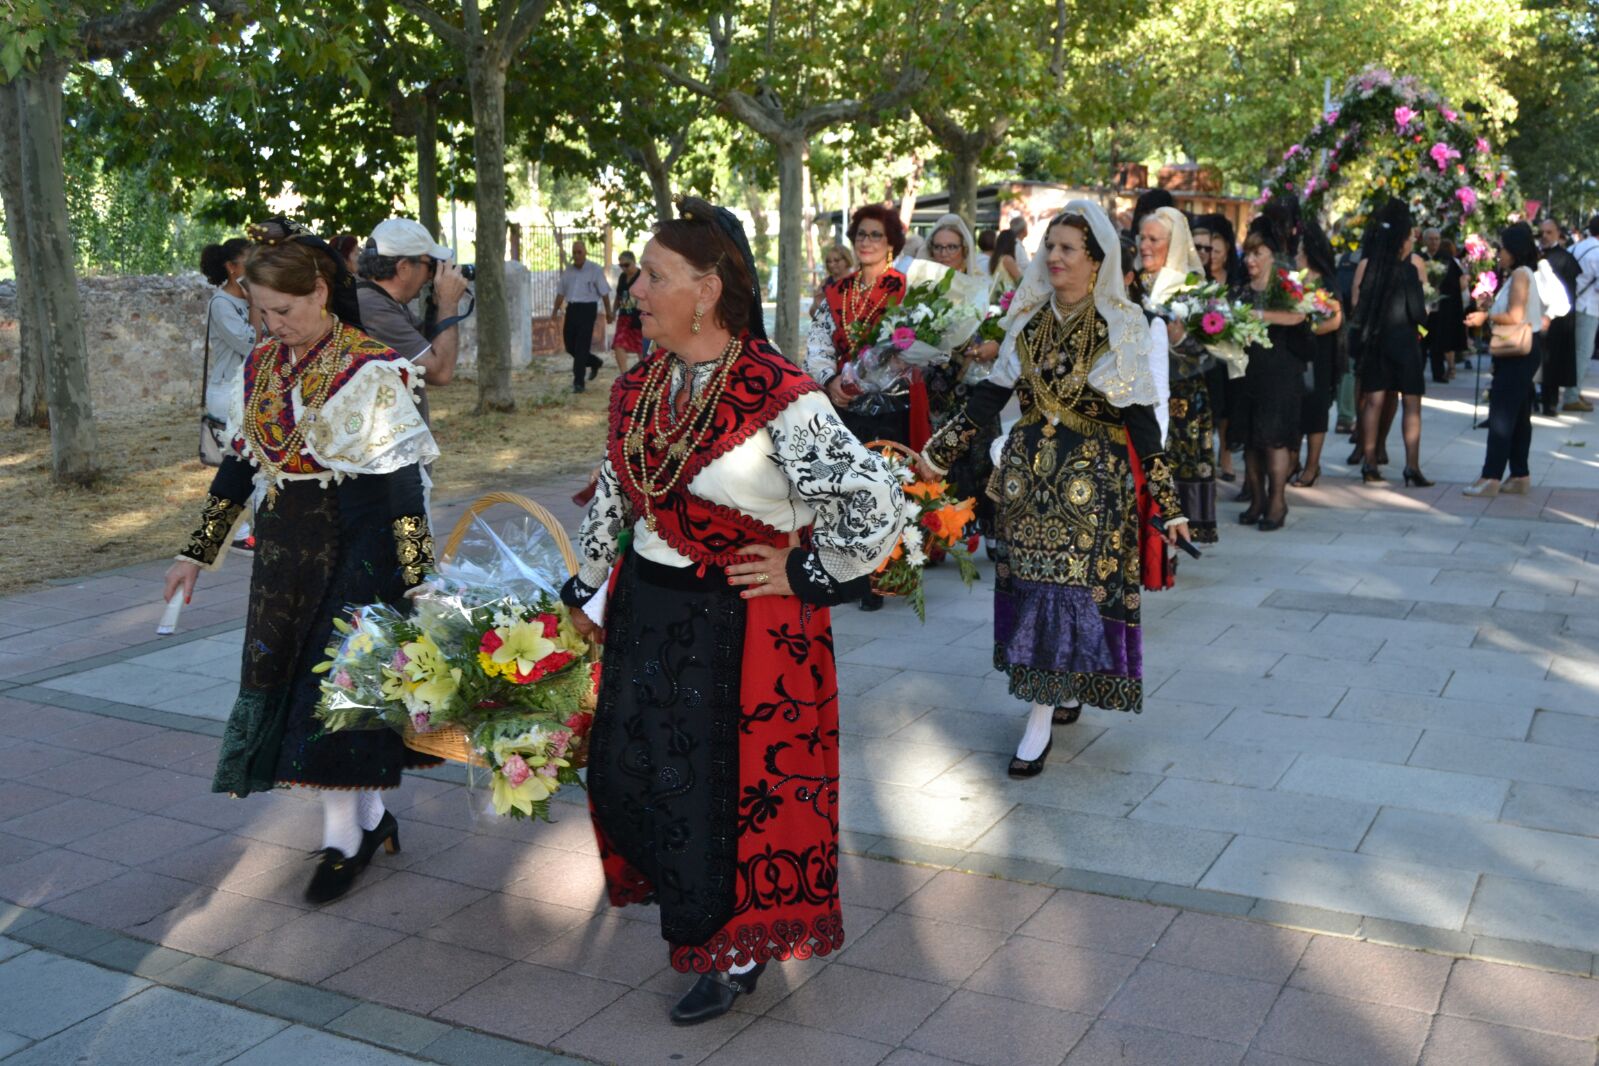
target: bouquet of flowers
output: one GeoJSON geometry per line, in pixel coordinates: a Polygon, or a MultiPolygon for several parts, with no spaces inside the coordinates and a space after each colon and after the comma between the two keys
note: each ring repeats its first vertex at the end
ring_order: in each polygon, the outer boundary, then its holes
{"type": "Polygon", "coordinates": [[[872,577],[872,588],[880,594],[906,596],[922,623],[926,621],[923,575],[930,553],[940,552],[956,559],[963,583],[968,587],[979,577],[973,558],[977,537],[965,532],[975,517],[975,499],[955,500],[946,481],[920,481],[907,457],[893,447],[879,448],[902,483],[905,500],[903,532],[893,551],[872,577]]]}
{"type": "MultiPolygon", "coordinates": [[[[592,713],[597,664],[587,661],[592,648],[576,629],[542,569],[485,526],[481,529],[503,553],[498,565],[488,568],[469,559],[443,565],[414,596],[410,615],[385,605],[368,605],[335,622],[338,639],[316,671],[324,675],[318,715],[329,730],[391,728],[414,741],[453,730],[463,736],[473,758],[490,770],[492,807],[497,814],[549,819],[548,800],[564,785],[577,784],[592,713]]],[[[513,538],[523,548],[531,547],[522,536],[513,538]]]]}
{"type": "Polygon", "coordinates": [[[1497,293],[1499,286],[1499,280],[1495,271],[1486,269],[1477,274],[1470,294],[1474,300],[1486,300],[1491,301],[1497,293]]]}
{"type": "Polygon", "coordinates": [[[1001,322],[1009,311],[1015,295],[1015,290],[1013,289],[1002,294],[996,304],[990,304],[986,313],[978,328],[978,335],[981,340],[1002,341],[1006,332],[1001,322]]]}
{"type": "Polygon", "coordinates": [[[1180,322],[1188,333],[1213,352],[1227,365],[1229,378],[1241,378],[1247,365],[1245,350],[1249,345],[1263,343],[1267,336],[1264,323],[1248,302],[1232,299],[1224,283],[1205,280],[1198,273],[1188,275],[1187,280],[1165,305],[1150,304],[1148,310],[1169,320],[1180,322]]]}
{"type": "Polygon", "coordinates": [[[844,368],[842,385],[847,395],[882,392],[910,376],[911,369],[945,360],[972,337],[983,320],[987,306],[987,284],[984,279],[964,274],[927,260],[902,261],[895,265],[906,274],[906,291],[898,304],[886,309],[868,346],[844,368]]]}

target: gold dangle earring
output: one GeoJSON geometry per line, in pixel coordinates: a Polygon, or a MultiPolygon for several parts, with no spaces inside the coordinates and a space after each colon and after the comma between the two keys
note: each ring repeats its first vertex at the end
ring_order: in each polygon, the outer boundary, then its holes
{"type": "Polygon", "coordinates": [[[701,322],[704,313],[702,309],[697,307],[694,312],[691,333],[698,335],[701,331],[701,322]]]}

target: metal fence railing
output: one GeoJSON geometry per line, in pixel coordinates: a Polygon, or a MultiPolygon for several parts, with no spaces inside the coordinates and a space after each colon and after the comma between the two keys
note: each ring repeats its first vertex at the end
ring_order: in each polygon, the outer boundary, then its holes
{"type": "Polygon", "coordinates": [[[532,313],[535,318],[549,316],[552,312],[560,272],[570,261],[570,249],[574,240],[583,239],[592,258],[603,262],[603,232],[589,228],[554,226],[530,226],[521,229],[519,241],[520,260],[530,271],[532,283],[532,313]]]}

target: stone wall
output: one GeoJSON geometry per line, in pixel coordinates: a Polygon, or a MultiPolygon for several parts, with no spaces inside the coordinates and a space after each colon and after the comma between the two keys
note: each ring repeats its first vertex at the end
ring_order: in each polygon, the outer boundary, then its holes
{"type": "MultiPolygon", "coordinates": [[[[200,274],[171,276],[99,277],[80,280],[79,290],[84,310],[92,402],[97,411],[127,411],[170,402],[199,404],[205,316],[211,288],[200,274]]],[[[522,264],[508,262],[506,270],[511,309],[513,366],[526,367],[534,353],[545,354],[560,349],[559,329],[533,319],[533,279],[522,264]]],[[[19,335],[15,286],[9,281],[0,283],[0,419],[10,422],[17,407],[19,335]]],[[[476,367],[476,314],[464,322],[460,364],[470,372],[476,367]]]]}

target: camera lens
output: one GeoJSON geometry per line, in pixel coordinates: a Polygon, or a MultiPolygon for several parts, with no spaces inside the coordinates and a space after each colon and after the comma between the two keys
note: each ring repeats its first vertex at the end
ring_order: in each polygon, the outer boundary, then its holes
{"type": "Polygon", "coordinates": [[[462,264],[459,269],[464,278],[468,280],[475,280],[475,264],[462,264]]]}

